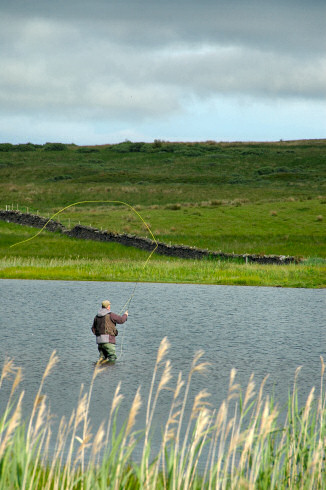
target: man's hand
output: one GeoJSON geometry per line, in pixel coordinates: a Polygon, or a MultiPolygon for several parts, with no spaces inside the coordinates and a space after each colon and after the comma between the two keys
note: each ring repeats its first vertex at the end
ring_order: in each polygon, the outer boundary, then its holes
{"type": "Polygon", "coordinates": [[[125,313],[127,316],[128,318],[128,311],[127,309],[125,313]]]}

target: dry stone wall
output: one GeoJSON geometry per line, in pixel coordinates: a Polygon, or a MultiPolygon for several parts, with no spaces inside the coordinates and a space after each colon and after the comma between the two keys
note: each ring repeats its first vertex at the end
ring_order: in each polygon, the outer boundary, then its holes
{"type": "MultiPolygon", "coordinates": [[[[283,264],[296,263],[300,262],[300,258],[291,256],[275,255],[243,254],[232,254],[220,252],[216,252],[183,245],[169,245],[161,242],[157,242],[157,248],[155,253],[162,255],[171,256],[187,259],[217,258],[225,260],[237,260],[241,262],[251,262],[263,264],[283,264]]],[[[115,242],[127,246],[132,246],[147,251],[152,251],[155,247],[155,242],[149,239],[129,234],[118,234],[111,232],[104,231],[81,225],[77,225],[73,229],[69,230],[59,223],[52,220],[46,226],[47,231],[59,231],[72,238],[105,242],[115,242]]],[[[18,211],[8,211],[0,210],[0,219],[8,222],[12,222],[27,226],[41,228],[47,223],[47,219],[36,215],[28,214],[24,214],[18,211]]]]}
{"type": "Polygon", "coordinates": [[[34,227],[39,228],[43,228],[48,221],[50,222],[46,226],[46,230],[54,232],[57,231],[64,231],[64,226],[54,220],[50,220],[50,221],[46,218],[37,215],[31,214],[22,213],[18,211],[10,210],[11,211],[0,210],[0,219],[4,221],[21,224],[22,225],[34,227]]]}

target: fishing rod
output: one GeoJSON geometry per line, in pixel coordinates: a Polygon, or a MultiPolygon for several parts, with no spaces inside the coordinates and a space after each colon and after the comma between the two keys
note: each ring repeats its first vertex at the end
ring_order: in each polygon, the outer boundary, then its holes
{"type": "MultiPolygon", "coordinates": [[[[23,240],[11,245],[10,248],[17,246],[30,241],[36,238],[46,227],[50,221],[63,212],[71,207],[80,205],[85,204],[102,204],[106,203],[123,205],[127,207],[133,211],[139,218],[142,221],[149,232],[155,244],[155,246],[145,261],[143,266],[143,270],[144,270],[152,256],[155,252],[158,247],[158,244],[156,239],[150,228],[138,211],[134,207],[128,203],[122,201],[116,200],[85,200],[69,204],[61,209],[50,217],[42,228],[36,234],[31,237],[27,239],[23,240]]],[[[131,294],[125,304],[122,308],[120,314],[128,305],[130,306],[132,300],[135,294],[139,282],[139,278],[135,284],[131,294]]],[[[124,328],[122,337],[121,342],[121,347],[119,359],[122,357],[122,347],[125,328],[124,328]]],[[[139,276],[140,279],[140,273],[139,276]]]]}

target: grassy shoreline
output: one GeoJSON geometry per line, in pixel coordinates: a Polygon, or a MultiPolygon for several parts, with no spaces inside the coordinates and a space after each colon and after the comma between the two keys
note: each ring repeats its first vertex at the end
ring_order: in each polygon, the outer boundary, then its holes
{"type": "Polygon", "coordinates": [[[196,260],[183,259],[154,255],[144,268],[144,266],[149,254],[141,250],[116,244],[73,239],[67,237],[59,233],[44,232],[34,240],[12,248],[10,246],[33,235],[38,230],[10,223],[0,222],[0,279],[23,279],[101,281],[182,283],[201,284],[234,285],[290,287],[311,288],[324,288],[326,284],[326,260],[317,259],[298,264],[280,265],[240,264],[235,262],[208,259],[196,260]]]}
{"type": "Polygon", "coordinates": [[[5,257],[0,259],[0,279],[31,279],[54,280],[83,281],[145,282],[162,283],[203,284],[220,285],[265,286],[305,288],[324,288],[326,284],[326,266],[296,265],[292,264],[284,266],[258,265],[251,264],[243,265],[216,261],[188,261],[179,259],[169,262],[153,259],[144,271],[143,262],[122,260],[116,261],[72,259],[46,259],[14,257],[5,257]]]}

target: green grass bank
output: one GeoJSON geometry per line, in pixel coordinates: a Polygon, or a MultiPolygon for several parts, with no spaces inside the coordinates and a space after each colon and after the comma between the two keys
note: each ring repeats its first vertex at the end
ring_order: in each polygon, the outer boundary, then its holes
{"type": "Polygon", "coordinates": [[[50,279],[73,280],[163,282],[172,283],[224,284],[237,285],[300,287],[318,288],[325,287],[326,280],[326,263],[325,259],[311,260],[298,264],[280,265],[239,264],[235,262],[215,260],[190,260],[154,255],[144,268],[145,262],[149,254],[143,251],[113,243],[104,243],[69,238],[59,233],[44,232],[35,239],[16,247],[10,248],[13,244],[31,237],[40,230],[0,221],[0,278],[23,279],[50,279]]]}

